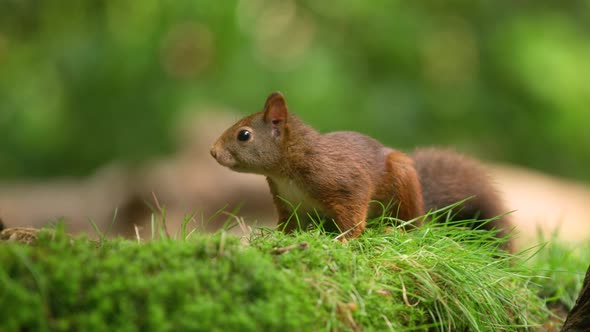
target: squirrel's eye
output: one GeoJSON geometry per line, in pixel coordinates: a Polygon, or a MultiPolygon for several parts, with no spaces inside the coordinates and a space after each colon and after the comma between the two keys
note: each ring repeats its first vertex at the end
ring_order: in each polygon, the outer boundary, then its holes
{"type": "Polygon", "coordinates": [[[237,137],[239,141],[245,142],[251,139],[252,136],[250,131],[246,130],[240,130],[237,137]]]}

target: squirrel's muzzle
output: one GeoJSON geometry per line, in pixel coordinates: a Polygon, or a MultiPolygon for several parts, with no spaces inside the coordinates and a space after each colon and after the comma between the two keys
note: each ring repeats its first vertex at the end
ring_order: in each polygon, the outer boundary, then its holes
{"type": "Polygon", "coordinates": [[[221,146],[220,145],[219,140],[218,142],[214,144],[210,151],[211,156],[220,164],[223,166],[229,167],[233,167],[236,163],[236,161],[229,151],[228,151],[221,146]]]}

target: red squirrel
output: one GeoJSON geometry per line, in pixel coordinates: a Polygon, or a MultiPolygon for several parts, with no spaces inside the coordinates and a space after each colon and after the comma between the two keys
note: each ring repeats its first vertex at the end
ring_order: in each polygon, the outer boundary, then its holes
{"type": "MultiPolygon", "coordinates": [[[[321,134],[289,112],[284,96],[278,92],[274,92],[267,99],[262,111],[243,118],[224,132],[211,148],[211,154],[218,163],[235,171],[265,175],[279,216],[278,227],[285,232],[291,232],[298,227],[305,227],[310,217],[321,216],[333,221],[345,237],[357,237],[365,229],[365,220],[383,215],[383,206],[394,202],[394,207],[390,210],[394,217],[407,221],[423,215],[427,211],[448,206],[472,196],[476,197],[465,202],[455,216],[455,220],[492,218],[506,212],[488,174],[478,162],[450,150],[429,148],[417,150],[409,155],[383,145],[375,139],[359,133],[346,131],[321,134]],[[297,212],[298,220],[292,216],[297,212]]],[[[483,225],[483,229],[498,229],[498,236],[505,236],[509,230],[509,222],[505,216],[483,225]]],[[[418,218],[414,223],[420,225],[422,219],[418,218]]]]}

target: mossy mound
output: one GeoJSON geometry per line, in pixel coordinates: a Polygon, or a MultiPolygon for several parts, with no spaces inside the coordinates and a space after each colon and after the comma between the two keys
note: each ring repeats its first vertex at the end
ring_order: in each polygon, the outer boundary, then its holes
{"type": "Polygon", "coordinates": [[[532,285],[530,276],[514,262],[517,258],[498,250],[493,236],[488,232],[452,227],[427,226],[409,232],[379,228],[370,229],[358,239],[342,244],[320,230],[289,236],[263,229],[246,242],[222,232],[211,235],[194,234],[185,240],[161,239],[139,243],[133,240],[117,239],[95,242],[82,237],[71,238],[62,231],[42,231],[34,244],[29,246],[17,243],[0,243],[0,307],[2,311],[0,331],[98,331],[105,330],[132,331],[291,331],[346,330],[514,330],[541,325],[549,317],[544,301],[537,296],[538,288],[532,285]]]}

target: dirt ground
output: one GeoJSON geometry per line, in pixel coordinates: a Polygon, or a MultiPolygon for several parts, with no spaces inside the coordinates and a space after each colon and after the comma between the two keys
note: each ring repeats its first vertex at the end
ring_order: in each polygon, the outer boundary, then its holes
{"type": "MultiPolygon", "coordinates": [[[[134,225],[139,225],[144,234],[148,233],[149,219],[155,204],[151,192],[156,193],[159,203],[166,208],[171,231],[177,229],[184,216],[196,210],[206,218],[227,204],[228,209],[243,204],[241,214],[249,224],[258,219],[258,224],[273,226],[275,218],[271,200],[265,180],[260,176],[235,173],[215,165],[214,161],[177,158],[173,160],[161,161],[141,172],[130,172],[136,176],[140,175],[143,179],[129,180],[129,172],[117,167],[108,167],[89,178],[80,180],[70,179],[52,180],[41,183],[18,183],[0,184],[0,216],[8,227],[25,226],[40,227],[50,221],[64,216],[71,231],[93,233],[89,220],[91,219],[105,229],[112,219],[116,208],[118,212],[115,232],[128,236],[134,235],[134,225]],[[146,202],[151,202],[152,208],[147,207],[146,202]]],[[[559,231],[559,237],[567,242],[586,241],[590,239],[590,217],[587,212],[590,205],[590,186],[517,167],[502,165],[491,165],[490,169],[504,198],[507,208],[513,211],[513,221],[516,229],[518,249],[529,247],[537,242],[539,230],[547,239],[555,231],[559,231]]],[[[218,227],[212,222],[207,229],[212,230],[218,227]]],[[[227,215],[216,219],[225,220],[227,215]]]]}
{"type": "MultiPolygon", "coordinates": [[[[223,207],[230,211],[237,206],[242,206],[239,213],[249,225],[257,221],[257,225],[274,226],[275,214],[267,184],[262,176],[233,172],[218,165],[209,154],[209,148],[221,132],[240,117],[223,110],[215,110],[179,121],[178,152],[174,155],[161,157],[137,168],[132,168],[117,162],[102,167],[89,177],[76,179],[72,178],[51,179],[39,182],[16,181],[0,183],[0,216],[8,227],[26,226],[39,227],[60,218],[64,218],[70,231],[95,234],[89,221],[93,221],[103,230],[107,229],[117,211],[115,227],[110,234],[135,236],[135,224],[143,236],[149,236],[151,212],[157,212],[157,206],[165,207],[169,229],[173,234],[187,214],[196,212],[195,219],[197,223],[207,218],[223,207]]],[[[517,234],[517,247],[526,248],[536,243],[539,230],[547,237],[558,229],[561,238],[568,241],[590,241],[590,217],[587,212],[590,202],[590,184],[583,184],[526,169],[505,165],[488,165],[509,210],[514,210],[513,219],[517,234]]],[[[207,230],[215,230],[229,216],[221,215],[213,222],[207,222],[207,230]]]]}
{"type": "Polygon", "coordinates": [[[490,168],[504,197],[506,205],[510,210],[516,210],[513,214],[513,221],[516,227],[517,234],[517,244],[521,247],[536,243],[539,230],[546,238],[553,232],[558,231],[560,238],[571,242],[586,241],[590,240],[590,186],[572,181],[555,177],[531,170],[505,165],[492,165],[490,168]]]}

